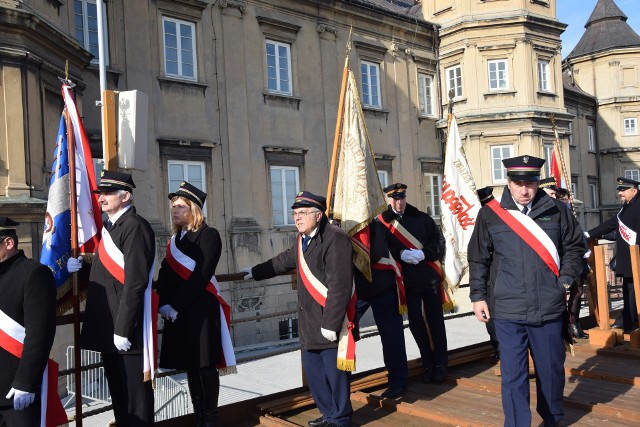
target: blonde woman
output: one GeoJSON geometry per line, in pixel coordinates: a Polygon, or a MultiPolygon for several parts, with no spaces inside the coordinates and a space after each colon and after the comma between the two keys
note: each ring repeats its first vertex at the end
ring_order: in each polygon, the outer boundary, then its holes
{"type": "Polygon", "coordinates": [[[162,263],[157,282],[157,290],[160,297],[160,314],[166,319],[164,328],[160,358],[160,367],[187,371],[189,388],[196,418],[196,426],[211,427],[218,425],[217,407],[219,391],[219,376],[217,368],[223,360],[223,327],[227,328],[221,315],[221,302],[225,305],[217,293],[214,275],[221,253],[221,239],[217,230],[206,224],[202,209],[207,194],[187,182],[183,182],[177,191],[169,194],[174,235],[168,245],[166,256],[162,263]]]}

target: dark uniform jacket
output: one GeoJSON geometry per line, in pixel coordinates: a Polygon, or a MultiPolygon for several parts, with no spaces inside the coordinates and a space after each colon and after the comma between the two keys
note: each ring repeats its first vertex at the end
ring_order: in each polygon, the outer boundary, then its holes
{"type": "Polygon", "coordinates": [[[144,300],[144,294],[148,284],[149,276],[155,257],[155,235],[148,222],[136,213],[135,207],[131,207],[115,222],[109,232],[116,246],[124,255],[125,284],[120,283],[107,270],[98,256],[94,257],[91,268],[86,307],[80,342],[83,348],[108,353],[118,353],[113,341],[113,334],[128,338],[131,343],[131,349],[125,354],[139,354],[142,350],[142,331],[144,300]]]}
{"type": "MultiPolygon", "coordinates": [[[[399,222],[410,233],[422,244],[425,257],[425,261],[440,261],[444,258],[445,250],[445,240],[438,226],[430,216],[408,203],[399,222]]],[[[424,291],[431,290],[438,287],[441,281],[440,275],[424,262],[413,264],[407,263],[401,260],[401,252],[407,248],[387,230],[387,238],[393,255],[401,264],[405,286],[407,290],[424,291]]],[[[390,205],[387,210],[381,214],[387,223],[397,217],[390,205]]]]}
{"type": "MultiPolygon", "coordinates": [[[[304,255],[309,268],[315,277],[328,289],[327,293],[326,304],[324,308],[315,301],[304,285],[298,270],[298,301],[299,315],[298,324],[301,347],[306,350],[317,350],[337,347],[337,342],[330,342],[321,335],[321,328],[339,333],[346,313],[347,305],[351,297],[353,284],[352,261],[352,244],[346,233],[337,226],[330,224],[324,217],[320,223],[318,232],[311,240],[304,255]]],[[[268,261],[252,268],[253,277],[257,280],[264,280],[293,269],[297,267],[297,260],[298,249],[297,242],[292,247],[268,261]]]]}
{"type": "Polygon", "coordinates": [[[25,327],[26,333],[21,359],[0,347],[0,406],[13,406],[13,399],[5,399],[11,388],[27,392],[37,392],[41,386],[43,373],[54,340],[55,330],[56,287],[52,273],[47,267],[26,257],[21,249],[17,254],[0,263],[0,310],[16,322],[25,327]]]}
{"type": "MultiPolygon", "coordinates": [[[[358,299],[366,300],[370,300],[386,292],[390,289],[396,286],[395,273],[391,270],[380,270],[372,268],[372,282],[369,282],[363,274],[356,268],[354,269],[356,293],[358,299]]],[[[389,258],[390,256],[387,242],[386,231],[386,227],[378,221],[375,220],[370,223],[370,259],[372,265],[382,258],[389,258]]]]}
{"type": "MultiPolygon", "coordinates": [[[[536,252],[509,227],[487,206],[483,206],[479,212],[476,223],[468,248],[468,257],[470,269],[470,297],[472,302],[486,300],[492,257],[497,266],[494,289],[494,313],[490,314],[495,318],[535,324],[560,318],[566,310],[564,282],[570,284],[580,274],[582,267],[582,257],[586,250],[578,224],[568,208],[561,202],[551,198],[543,191],[539,190],[534,198],[529,216],[539,225],[550,238],[558,250],[560,261],[560,274],[557,278],[536,252]]],[[[518,209],[506,186],[499,206],[504,209],[514,210],[518,209]]]]}
{"type": "Polygon", "coordinates": [[[188,279],[184,280],[169,266],[165,258],[162,263],[158,276],[157,289],[160,299],[160,307],[169,303],[178,313],[176,322],[165,320],[160,357],[160,366],[164,368],[181,369],[196,369],[213,366],[218,363],[222,349],[221,336],[220,306],[218,300],[209,292],[204,289],[213,275],[221,255],[222,243],[218,231],[214,228],[205,225],[196,231],[189,231],[179,240],[180,232],[176,237],[176,246],[182,252],[195,261],[195,267],[188,279]]]}
{"type": "MultiPolygon", "coordinates": [[[[629,245],[618,232],[616,235],[616,266],[615,271],[617,276],[632,278],[632,271],[629,245]]],[[[640,191],[628,202],[624,204],[618,214],[625,225],[640,235],[640,191]]],[[[605,222],[588,231],[590,237],[596,238],[612,231],[618,230],[618,220],[616,215],[605,222]]],[[[635,244],[640,244],[640,240],[638,238],[635,244]]]]}

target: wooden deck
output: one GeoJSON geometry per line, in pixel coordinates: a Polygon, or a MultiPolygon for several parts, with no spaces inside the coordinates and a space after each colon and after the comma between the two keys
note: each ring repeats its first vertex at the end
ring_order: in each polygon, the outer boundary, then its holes
{"type": "MultiPolygon", "coordinates": [[[[353,425],[358,426],[470,426],[503,426],[503,421],[500,392],[500,377],[496,375],[496,365],[486,357],[472,362],[461,360],[456,364],[456,355],[451,355],[455,365],[450,368],[447,380],[442,384],[423,384],[418,381],[420,370],[416,363],[412,363],[412,377],[405,397],[395,400],[380,399],[379,394],[386,389],[379,384],[368,389],[353,391],[351,400],[354,410],[353,425]]],[[[583,340],[575,346],[575,357],[568,355],[565,365],[566,381],[564,396],[565,417],[562,426],[640,426],[640,350],[630,349],[628,344],[607,350],[596,350],[583,340]]],[[[258,408],[262,414],[257,425],[249,423],[244,425],[279,426],[306,426],[308,421],[318,418],[320,414],[314,406],[298,408],[305,400],[302,395],[294,399],[288,397],[261,404],[258,408]],[[286,412],[287,402],[291,409],[286,412]]],[[[536,399],[535,380],[531,379],[531,403],[534,426],[542,425],[542,420],[535,411],[536,399]]],[[[359,380],[360,384],[366,383],[366,377],[359,380]]]]}

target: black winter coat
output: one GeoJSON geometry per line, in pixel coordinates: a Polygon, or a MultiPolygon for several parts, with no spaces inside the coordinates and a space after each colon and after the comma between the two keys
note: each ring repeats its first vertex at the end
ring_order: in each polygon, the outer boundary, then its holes
{"type": "Polygon", "coordinates": [[[26,334],[21,358],[17,358],[7,351],[0,347],[0,406],[13,405],[13,399],[5,399],[11,388],[34,393],[40,390],[43,373],[54,341],[55,329],[56,285],[50,269],[36,261],[28,259],[21,250],[16,254],[0,263],[0,310],[16,322],[25,327],[26,334]]]}
{"type": "Polygon", "coordinates": [[[155,257],[155,235],[149,223],[136,213],[135,207],[130,207],[115,223],[109,232],[115,244],[124,256],[125,281],[124,285],[109,273],[98,256],[94,257],[91,267],[85,314],[80,340],[82,348],[107,353],[119,353],[113,342],[113,334],[128,338],[131,343],[130,351],[121,354],[140,354],[142,350],[142,336],[144,296],[155,257]]]}
{"type": "MultiPolygon", "coordinates": [[[[370,300],[386,292],[391,288],[396,286],[395,273],[390,270],[379,270],[372,268],[372,282],[369,282],[361,272],[356,267],[354,269],[356,293],[358,299],[366,300],[370,300]]],[[[386,227],[378,221],[375,220],[370,223],[370,257],[372,265],[382,258],[387,258],[390,256],[387,242],[386,227]]]]}
{"type": "MultiPolygon", "coordinates": [[[[550,238],[558,250],[560,261],[560,274],[557,278],[536,252],[509,227],[487,206],[483,206],[479,212],[476,223],[468,248],[468,257],[470,269],[470,297],[472,302],[486,300],[492,262],[498,262],[493,293],[494,301],[493,318],[510,320],[533,324],[558,319],[566,311],[564,283],[572,283],[575,278],[579,277],[582,267],[582,257],[586,251],[581,230],[575,218],[563,203],[551,198],[543,191],[539,190],[534,198],[529,216],[539,225],[550,238]]],[[[506,186],[500,204],[502,209],[518,209],[506,186]]]]}
{"type": "MultiPolygon", "coordinates": [[[[408,203],[399,223],[422,244],[425,261],[441,261],[445,254],[445,239],[437,224],[428,214],[419,210],[408,203]]],[[[405,286],[407,290],[424,291],[432,290],[440,285],[441,279],[437,272],[423,262],[416,264],[407,263],[401,260],[401,252],[407,248],[387,230],[387,238],[394,259],[400,262],[405,286]]],[[[389,205],[387,210],[381,214],[387,222],[398,217],[389,205]]]]}
{"type": "MultiPolygon", "coordinates": [[[[628,278],[632,278],[632,271],[629,244],[624,240],[618,231],[616,234],[616,267],[615,271],[616,275],[628,278]]],[[[628,202],[624,204],[618,214],[625,225],[640,235],[640,191],[628,202]]],[[[617,216],[615,216],[588,231],[590,237],[597,238],[610,232],[618,230],[619,226],[617,216]]],[[[640,244],[640,240],[636,237],[635,245],[640,244]]]]}
{"type": "MultiPolygon", "coordinates": [[[[321,335],[321,328],[333,331],[340,332],[349,301],[351,297],[353,282],[352,244],[346,233],[338,227],[329,223],[324,217],[320,223],[318,233],[310,240],[309,245],[304,253],[305,259],[312,273],[328,289],[326,303],[324,308],[314,300],[303,284],[298,270],[298,303],[299,315],[298,324],[301,347],[306,350],[317,350],[337,347],[337,342],[330,342],[321,335]]],[[[255,280],[264,280],[289,271],[297,267],[297,240],[293,247],[283,252],[266,262],[253,267],[252,274],[255,280]]]]}
{"type": "Polygon", "coordinates": [[[195,261],[195,269],[187,280],[182,279],[163,259],[157,282],[157,291],[160,297],[159,307],[169,303],[178,313],[176,322],[165,320],[160,357],[160,367],[183,370],[215,367],[219,360],[222,351],[221,334],[220,308],[218,300],[204,288],[214,274],[221,255],[222,244],[219,232],[214,228],[205,226],[196,231],[188,231],[179,241],[176,235],[176,246],[182,252],[195,261]]]}

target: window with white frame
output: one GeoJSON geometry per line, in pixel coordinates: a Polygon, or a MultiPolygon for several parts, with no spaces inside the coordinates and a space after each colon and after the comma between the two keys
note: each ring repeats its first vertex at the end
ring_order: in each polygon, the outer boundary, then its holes
{"type": "Polygon", "coordinates": [[[361,65],[362,99],[363,106],[377,108],[381,108],[380,91],[380,69],[379,64],[365,61],[361,61],[361,65]]]}
{"type": "Polygon", "coordinates": [[[279,226],[294,225],[291,206],[294,203],[296,195],[299,191],[299,168],[290,166],[270,166],[270,176],[273,224],[279,226]]]}
{"type": "Polygon", "coordinates": [[[550,82],[549,80],[550,76],[550,66],[549,61],[545,60],[538,60],[538,89],[541,91],[550,91],[550,82]]]}
{"type": "Polygon", "coordinates": [[[596,209],[598,207],[597,200],[597,187],[595,183],[589,183],[590,206],[592,209],[596,209]]]}
{"type": "Polygon", "coordinates": [[[572,122],[569,122],[568,127],[568,137],[569,145],[573,145],[573,134],[572,136],[573,129],[572,122]]]}
{"type": "Polygon", "coordinates": [[[507,59],[501,59],[499,60],[491,60],[487,62],[488,66],[489,84],[489,90],[495,91],[496,90],[504,90],[508,89],[508,74],[507,59]]]}
{"type": "Polygon", "coordinates": [[[545,162],[544,166],[545,174],[546,178],[551,176],[551,166],[553,154],[553,149],[554,147],[552,143],[550,144],[544,144],[543,149],[544,147],[544,154],[545,162]]]}
{"type": "MultiPolygon", "coordinates": [[[[572,196],[573,198],[577,198],[577,184],[574,182],[571,183],[571,188],[572,196]]],[[[576,180],[572,178],[572,181],[574,181],[576,180]]]]}
{"type": "MultiPolygon", "coordinates": [[[[180,185],[184,180],[206,193],[206,177],[205,172],[206,170],[204,162],[172,160],[167,161],[168,167],[168,187],[169,193],[176,192],[180,187],[180,185]]],[[[206,202],[202,209],[206,216],[206,202]]]]}
{"type": "MultiPolygon", "coordinates": [[[[74,11],[75,37],[82,46],[94,56],[93,63],[99,62],[99,46],[97,12],[96,0],[74,0],[74,11]]],[[[105,3],[101,2],[103,9],[103,18],[104,44],[105,52],[108,52],[107,39],[108,41],[107,33],[106,10],[105,3]]],[[[105,64],[108,64],[108,54],[105,60],[105,64]]]]}
{"type": "Polygon", "coordinates": [[[388,172],[384,170],[378,170],[377,172],[379,180],[380,183],[382,188],[384,188],[388,185],[388,172]]]}
{"type": "Polygon", "coordinates": [[[493,182],[505,182],[507,177],[506,174],[506,169],[501,161],[508,158],[513,157],[513,145],[495,145],[490,148],[492,171],[492,178],[493,182]]]}
{"type": "Polygon", "coordinates": [[[588,127],[588,151],[593,152],[595,152],[595,137],[594,128],[591,124],[588,127]]]}
{"type": "Polygon", "coordinates": [[[624,135],[636,135],[637,133],[637,119],[635,118],[625,118],[624,121],[624,135]]]}
{"type": "Polygon", "coordinates": [[[419,103],[420,111],[420,115],[425,116],[433,116],[433,76],[421,73],[418,75],[419,103]]]}
{"type": "Polygon", "coordinates": [[[442,179],[440,174],[424,173],[424,186],[426,193],[426,197],[427,213],[433,217],[441,217],[441,195],[442,179]]]}
{"type": "Polygon", "coordinates": [[[447,92],[453,91],[454,98],[462,97],[462,86],[461,67],[460,65],[456,65],[445,70],[447,85],[447,92]]]}
{"type": "Polygon", "coordinates": [[[193,80],[197,80],[197,62],[195,32],[195,23],[167,17],[162,18],[163,29],[164,55],[165,75],[182,79],[193,80]]]}
{"type": "Polygon", "coordinates": [[[286,43],[270,40],[266,40],[266,47],[267,86],[268,92],[288,95],[292,95],[291,57],[291,45],[286,43]]]}
{"type": "Polygon", "coordinates": [[[625,178],[631,179],[636,181],[640,181],[640,169],[628,169],[624,171],[624,174],[625,178]]]}

